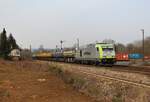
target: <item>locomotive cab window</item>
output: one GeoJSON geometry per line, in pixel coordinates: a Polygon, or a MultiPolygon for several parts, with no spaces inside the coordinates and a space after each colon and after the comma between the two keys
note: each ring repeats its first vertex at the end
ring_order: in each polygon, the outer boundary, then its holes
{"type": "Polygon", "coordinates": [[[113,51],[113,48],[102,48],[104,52],[105,51],[113,51]]]}
{"type": "Polygon", "coordinates": [[[98,46],[97,48],[96,48],[98,52],[99,50],[98,46]]]}

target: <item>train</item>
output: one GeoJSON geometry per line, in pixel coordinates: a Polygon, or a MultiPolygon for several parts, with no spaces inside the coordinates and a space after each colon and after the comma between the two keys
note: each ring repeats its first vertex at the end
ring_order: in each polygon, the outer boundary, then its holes
{"type": "Polygon", "coordinates": [[[31,50],[25,50],[27,49],[22,50],[18,49],[14,49],[10,52],[9,57],[12,60],[33,60],[31,59],[40,60],[57,61],[72,63],[86,64],[103,65],[116,65],[119,63],[129,63],[134,61],[135,63],[135,60],[139,60],[143,59],[143,56],[145,59],[145,61],[150,61],[150,56],[144,56],[142,54],[138,53],[128,53],[116,52],[116,48],[114,44],[106,43],[96,43],[94,44],[88,44],[84,46],[79,46],[81,47],[75,48],[53,49],[49,51],[39,51],[31,52],[31,50]]]}
{"type": "Polygon", "coordinates": [[[60,61],[65,62],[79,63],[84,64],[91,64],[100,65],[98,64],[105,65],[113,65],[116,61],[115,48],[114,44],[106,43],[95,43],[93,44],[88,44],[84,46],[81,46],[81,47],[68,50],[58,50],[56,49],[55,51],[47,52],[41,52],[33,54],[33,59],[44,60],[60,61]]]}

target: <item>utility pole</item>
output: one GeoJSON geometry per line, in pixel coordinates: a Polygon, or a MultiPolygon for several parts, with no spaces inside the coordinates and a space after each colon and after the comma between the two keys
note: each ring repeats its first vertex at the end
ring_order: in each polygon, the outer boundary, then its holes
{"type": "Polygon", "coordinates": [[[32,46],[30,44],[30,52],[32,52],[32,46]]]}
{"type": "Polygon", "coordinates": [[[143,58],[143,63],[144,61],[145,52],[145,48],[144,45],[145,47],[144,42],[144,29],[141,29],[142,33],[142,46],[143,58]]]}
{"type": "Polygon", "coordinates": [[[79,37],[77,40],[77,47],[79,51],[79,37]]]}
{"type": "Polygon", "coordinates": [[[58,49],[58,48],[57,44],[56,47],[56,53],[58,49]]]}

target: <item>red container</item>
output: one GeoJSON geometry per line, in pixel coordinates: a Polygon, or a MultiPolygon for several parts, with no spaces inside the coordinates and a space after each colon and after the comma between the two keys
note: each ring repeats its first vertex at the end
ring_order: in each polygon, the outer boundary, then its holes
{"type": "Polygon", "coordinates": [[[129,61],[129,58],[127,53],[117,53],[116,56],[116,61],[129,61]]]}
{"type": "Polygon", "coordinates": [[[149,60],[150,60],[150,56],[145,56],[144,59],[149,60]]]}

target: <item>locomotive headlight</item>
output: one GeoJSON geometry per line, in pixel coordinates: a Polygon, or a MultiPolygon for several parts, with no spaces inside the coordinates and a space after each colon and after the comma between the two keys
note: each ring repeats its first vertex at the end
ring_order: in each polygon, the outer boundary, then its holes
{"type": "Polygon", "coordinates": [[[103,58],[106,58],[106,56],[103,56],[103,58]]]}
{"type": "Polygon", "coordinates": [[[105,58],[107,57],[103,55],[103,58],[105,58]]]}

